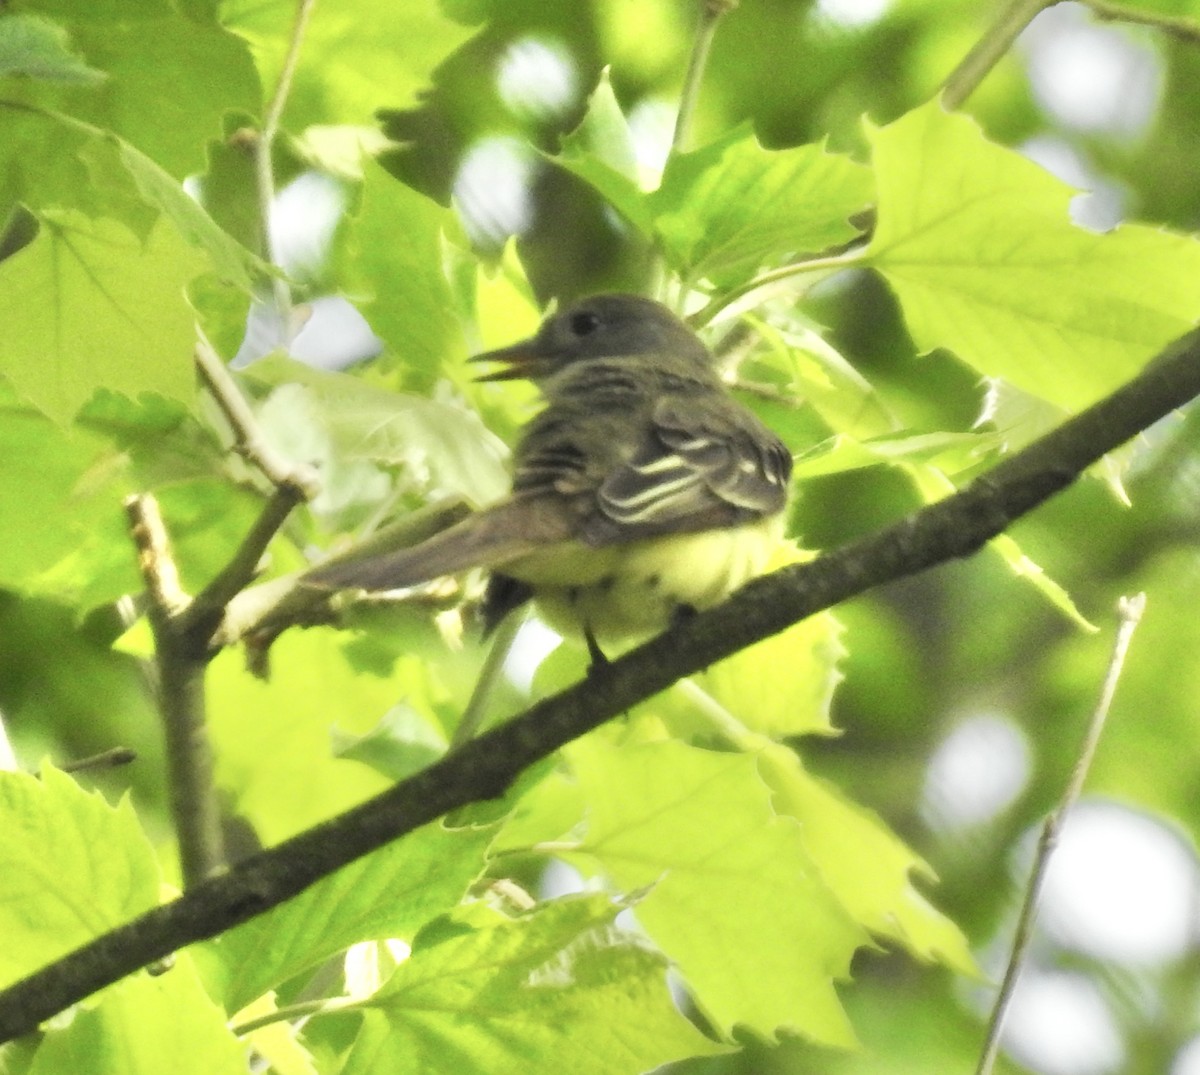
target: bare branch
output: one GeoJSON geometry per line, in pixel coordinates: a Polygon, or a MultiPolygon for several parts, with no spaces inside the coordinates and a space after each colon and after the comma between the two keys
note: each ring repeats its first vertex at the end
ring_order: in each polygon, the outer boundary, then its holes
{"type": "Polygon", "coordinates": [[[200,332],[194,355],[196,365],[203,381],[230,427],[236,450],[258,468],[274,488],[259,517],[230,561],[197,597],[191,614],[199,630],[201,620],[210,634],[221,621],[225,607],[254,577],[267,547],[294,507],[314,496],[318,488],[317,476],[309,467],[282,459],[266,441],[254,415],[222,360],[200,332]]]}
{"type": "Polygon", "coordinates": [[[208,659],[208,636],[188,627],[193,606],[181,588],[156,500],[146,493],[128,498],[125,505],[149,601],[147,615],[154,636],[159,708],[163,725],[170,782],[172,818],[180,848],[181,867],[185,885],[195,884],[223,864],[223,842],[212,775],[213,761],[205,724],[204,674],[208,659]]]}
{"type": "Polygon", "coordinates": [[[279,455],[265,440],[253,413],[221,358],[203,334],[198,332],[198,341],[193,356],[202,380],[230,427],[236,451],[250,462],[276,487],[294,487],[296,499],[309,499],[316,494],[318,488],[316,476],[310,468],[290,462],[279,455]]]}
{"type": "Polygon", "coordinates": [[[1047,868],[1067,815],[1079,798],[1097,747],[1133,634],[1141,618],[1146,603],[1144,593],[1131,598],[1122,598],[1119,607],[1120,621],[1101,694],[1088,725],[1077,761],[1059,805],[1046,819],[1039,840],[1023,904],[1015,931],[1010,957],[990,1018],[976,1075],[991,1075],[999,1049],[1001,1033],[1032,936],[1047,868]]]}

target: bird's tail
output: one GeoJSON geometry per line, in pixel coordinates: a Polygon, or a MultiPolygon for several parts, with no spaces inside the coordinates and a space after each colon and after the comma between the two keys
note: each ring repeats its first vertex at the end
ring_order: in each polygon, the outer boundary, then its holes
{"type": "Polygon", "coordinates": [[[516,497],[473,514],[416,545],[357,559],[348,559],[315,568],[301,578],[303,584],[323,589],[359,589],[375,591],[403,588],[473,568],[494,568],[571,537],[571,520],[562,503],[546,498],[516,497]]]}

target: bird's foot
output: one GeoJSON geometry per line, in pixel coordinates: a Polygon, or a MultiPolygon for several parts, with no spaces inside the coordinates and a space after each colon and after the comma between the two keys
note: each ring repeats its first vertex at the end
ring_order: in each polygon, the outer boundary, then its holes
{"type": "Polygon", "coordinates": [[[612,663],[600,647],[589,625],[585,624],[583,632],[590,660],[587,673],[590,676],[612,663]]]}

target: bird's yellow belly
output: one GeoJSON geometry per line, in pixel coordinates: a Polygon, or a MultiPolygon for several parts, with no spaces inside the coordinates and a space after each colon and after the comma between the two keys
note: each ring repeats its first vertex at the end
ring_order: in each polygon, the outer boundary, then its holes
{"type": "Polygon", "coordinates": [[[762,572],[782,535],[782,517],[774,516],[736,528],[663,536],[625,544],[594,548],[574,542],[556,546],[504,566],[503,572],[533,586],[539,613],[557,631],[578,637],[586,625],[602,644],[655,633],[666,628],[683,607],[701,611],[719,603],[748,580],[762,572]]]}

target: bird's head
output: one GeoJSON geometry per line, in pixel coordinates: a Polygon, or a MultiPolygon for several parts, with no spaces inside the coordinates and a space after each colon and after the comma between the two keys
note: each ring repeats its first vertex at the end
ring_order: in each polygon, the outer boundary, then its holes
{"type": "Polygon", "coordinates": [[[547,317],[533,337],[509,346],[475,356],[471,362],[503,362],[503,368],[477,378],[482,381],[521,379],[543,381],[572,364],[617,357],[656,356],[671,363],[710,371],[713,361],[710,352],[686,324],[663,305],[649,298],[626,294],[602,294],[583,299],[547,317]]]}

